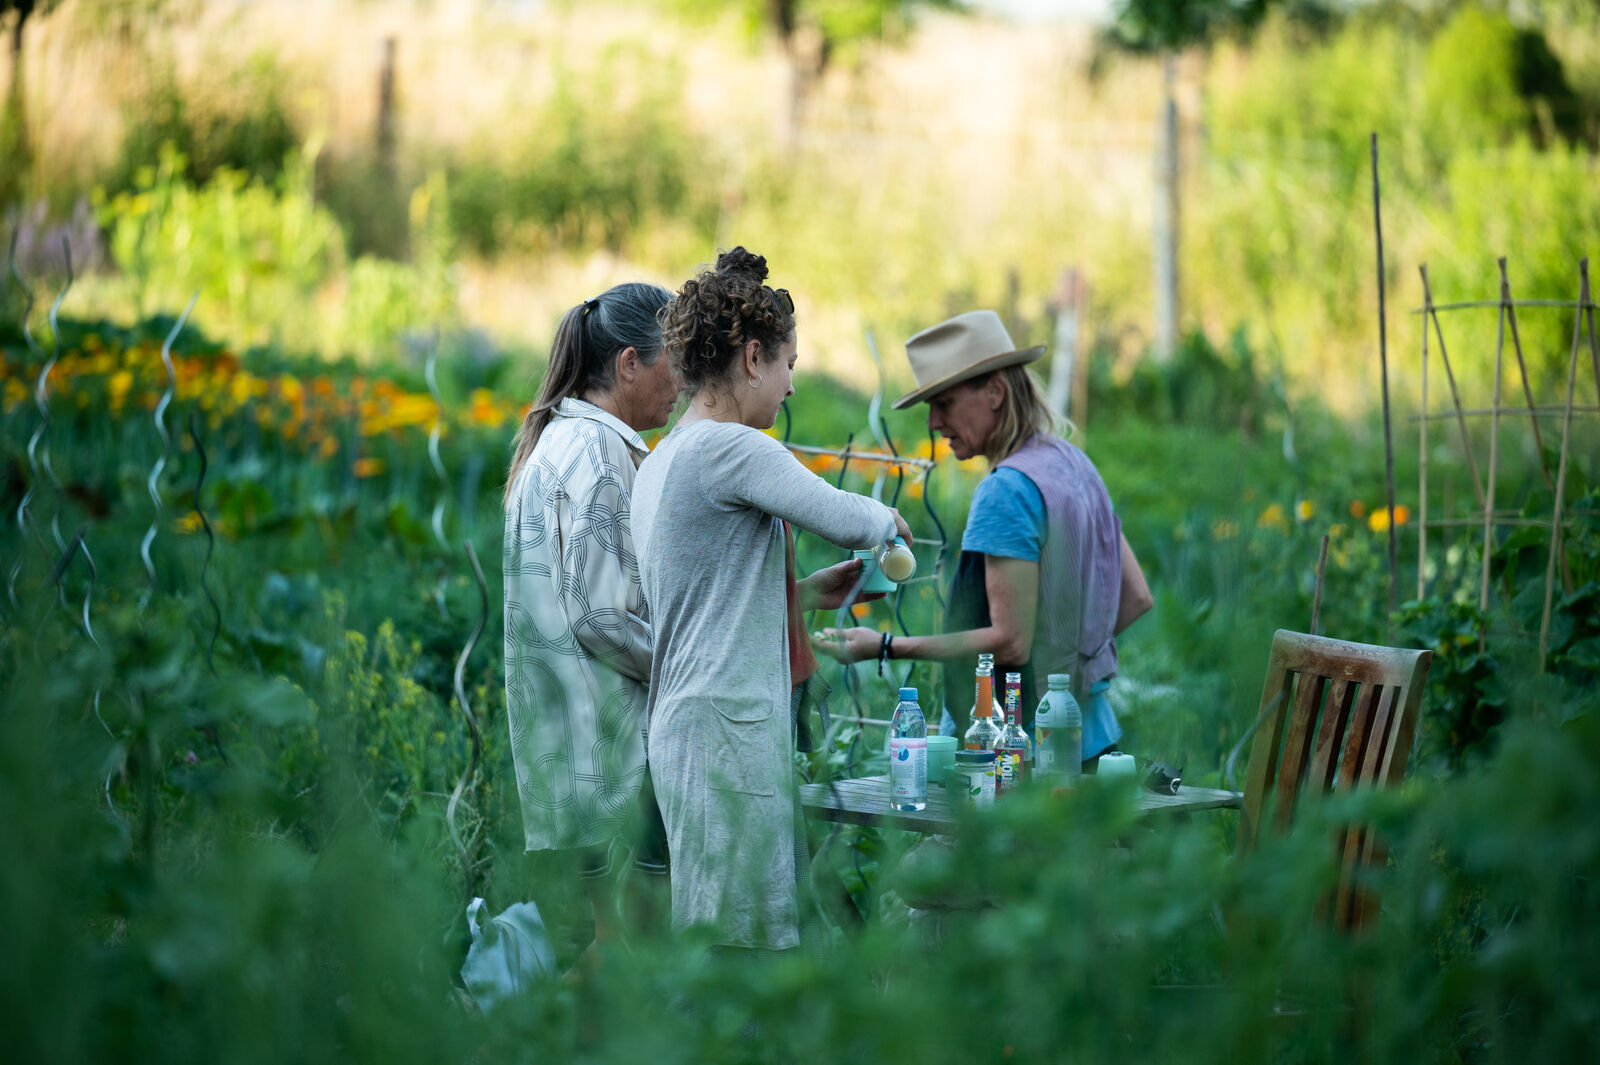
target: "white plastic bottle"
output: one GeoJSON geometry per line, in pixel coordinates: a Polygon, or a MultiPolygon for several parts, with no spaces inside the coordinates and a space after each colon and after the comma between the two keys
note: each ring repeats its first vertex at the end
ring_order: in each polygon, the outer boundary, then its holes
{"type": "Polygon", "coordinates": [[[925,716],[917,701],[917,689],[912,686],[899,689],[899,701],[889,725],[890,794],[889,801],[891,809],[904,812],[925,810],[927,803],[927,736],[925,716]]]}
{"type": "Polygon", "coordinates": [[[1035,716],[1035,770],[1040,777],[1053,777],[1068,786],[1075,786],[1081,774],[1082,754],[1082,728],[1081,709],[1071,691],[1069,674],[1048,674],[1048,691],[1040,703],[1035,716]]]}

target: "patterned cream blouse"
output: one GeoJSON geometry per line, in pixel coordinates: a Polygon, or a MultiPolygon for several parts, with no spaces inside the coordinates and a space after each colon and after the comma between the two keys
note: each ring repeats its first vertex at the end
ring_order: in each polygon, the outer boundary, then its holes
{"type": "Polygon", "coordinates": [[[510,739],[528,851],[601,845],[620,834],[634,807],[645,766],[643,734],[652,641],[630,529],[630,501],[637,465],[648,452],[640,436],[623,422],[592,404],[571,397],[561,402],[509,493],[504,534],[505,672],[510,739]]]}

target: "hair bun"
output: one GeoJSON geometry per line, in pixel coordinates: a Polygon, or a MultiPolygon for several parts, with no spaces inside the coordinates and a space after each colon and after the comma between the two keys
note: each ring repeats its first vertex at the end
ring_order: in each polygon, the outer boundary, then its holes
{"type": "Polygon", "coordinates": [[[715,269],[718,274],[751,277],[758,283],[764,282],[769,273],[765,257],[750,252],[741,245],[721,253],[716,260],[715,269]]]}

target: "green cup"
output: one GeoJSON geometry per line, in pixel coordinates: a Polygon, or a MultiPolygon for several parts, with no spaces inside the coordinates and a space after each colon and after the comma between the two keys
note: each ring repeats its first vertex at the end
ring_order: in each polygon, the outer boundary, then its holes
{"type": "Polygon", "coordinates": [[[929,782],[944,785],[947,770],[953,766],[955,753],[958,741],[955,736],[929,735],[927,739],[927,778],[929,782]]]}

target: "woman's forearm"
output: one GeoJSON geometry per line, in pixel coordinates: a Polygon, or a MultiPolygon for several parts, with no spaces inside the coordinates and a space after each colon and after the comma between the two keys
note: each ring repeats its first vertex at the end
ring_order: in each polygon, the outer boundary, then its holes
{"type": "Polygon", "coordinates": [[[1032,649],[996,626],[979,628],[926,636],[896,636],[891,643],[890,657],[894,659],[934,660],[968,657],[983,653],[993,653],[999,661],[1020,666],[1027,662],[1032,649]]]}

